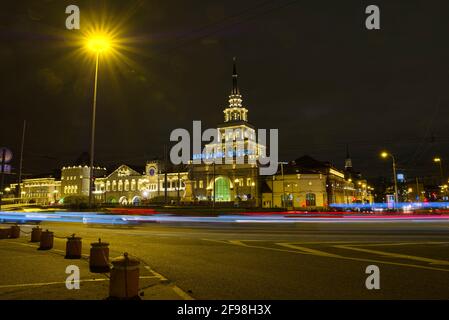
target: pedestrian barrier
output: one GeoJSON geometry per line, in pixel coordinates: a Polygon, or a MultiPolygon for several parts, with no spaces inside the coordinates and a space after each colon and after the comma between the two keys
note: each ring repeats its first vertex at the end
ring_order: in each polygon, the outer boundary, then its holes
{"type": "Polygon", "coordinates": [[[109,243],[103,242],[99,239],[97,243],[91,243],[90,255],[89,260],[89,267],[91,272],[96,273],[102,273],[110,271],[109,258],[109,243]]]}
{"type": "Polygon", "coordinates": [[[66,247],[66,252],[65,259],[80,259],[82,254],[82,242],[80,237],[75,237],[75,234],[71,235],[73,236],[67,238],[66,247]]]}
{"type": "Polygon", "coordinates": [[[19,226],[17,225],[15,225],[10,227],[10,232],[9,237],[13,239],[16,239],[20,237],[20,232],[21,230],[19,226]]]}
{"type": "Polygon", "coordinates": [[[125,300],[140,299],[138,293],[139,288],[140,266],[140,261],[134,258],[130,258],[126,252],[125,252],[123,256],[118,257],[112,260],[112,266],[110,280],[109,295],[109,299],[116,299],[125,300]]]}
{"type": "Polygon", "coordinates": [[[42,229],[38,226],[33,228],[32,227],[31,238],[30,242],[40,242],[42,231],[42,229]]]}
{"type": "Polygon", "coordinates": [[[0,239],[5,239],[9,238],[10,232],[10,228],[0,228],[0,239]]]}
{"type": "Polygon", "coordinates": [[[53,248],[53,243],[54,237],[53,232],[51,232],[47,229],[48,230],[44,231],[41,233],[40,244],[39,250],[49,250],[53,248]]]}

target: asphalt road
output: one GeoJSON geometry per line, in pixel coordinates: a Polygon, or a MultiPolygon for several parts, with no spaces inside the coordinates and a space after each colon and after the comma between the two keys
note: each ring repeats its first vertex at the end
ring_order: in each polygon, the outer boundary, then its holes
{"type": "MultiPolygon", "coordinates": [[[[67,236],[75,233],[83,238],[84,252],[88,253],[89,243],[99,238],[110,243],[111,257],[125,251],[140,258],[154,270],[195,299],[449,299],[449,222],[433,222],[296,223],[288,224],[250,223],[172,223],[168,224],[154,223],[144,225],[128,226],[85,225],[76,223],[43,223],[43,227],[55,232],[58,237],[67,236]],[[377,265],[380,270],[380,290],[368,290],[364,284],[368,275],[365,271],[368,265],[377,265]]],[[[56,238],[56,247],[64,248],[65,240],[56,238]]],[[[24,227],[28,232],[31,227],[24,227]]]]}

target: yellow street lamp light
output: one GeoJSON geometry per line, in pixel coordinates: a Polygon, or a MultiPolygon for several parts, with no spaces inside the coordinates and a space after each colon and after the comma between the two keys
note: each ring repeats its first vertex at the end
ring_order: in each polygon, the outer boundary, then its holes
{"type": "Polygon", "coordinates": [[[387,152],[388,151],[385,151],[381,152],[380,156],[383,158],[391,157],[392,161],[393,174],[394,180],[395,199],[395,203],[397,204],[398,202],[398,190],[397,181],[396,166],[396,162],[395,158],[392,154],[387,152]]]}
{"type": "Polygon", "coordinates": [[[441,162],[441,158],[437,157],[436,157],[432,160],[435,162],[441,162]]]}
{"type": "Polygon", "coordinates": [[[87,39],[86,43],[86,47],[91,51],[97,54],[102,53],[104,53],[111,49],[112,45],[112,42],[110,38],[106,35],[98,34],[94,34],[87,39]]]}

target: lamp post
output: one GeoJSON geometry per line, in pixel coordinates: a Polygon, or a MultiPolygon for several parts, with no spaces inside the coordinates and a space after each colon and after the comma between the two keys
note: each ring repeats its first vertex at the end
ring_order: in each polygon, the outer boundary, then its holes
{"type": "Polygon", "coordinates": [[[392,165],[394,178],[394,182],[395,200],[395,208],[398,202],[398,191],[397,182],[396,165],[396,161],[394,156],[390,153],[384,151],[384,152],[381,153],[381,157],[384,158],[391,157],[392,161],[392,165]]]}
{"type": "Polygon", "coordinates": [[[94,90],[93,103],[92,116],[91,135],[90,158],[90,170],[89,193],[89,206],[93,205],[92,204],[92,200],[93,196],[92,192],[94,185],[94,162],[95,140],[96,117],[97,97],[98,82],[99,64],[100,56],[108,51],[111,47],[111,40],[107,36],[103,35],[92,35],[87,41],[86,45],[87,49],[95,54],[95,71],[94,90]]]}
{"type": "Polygon", "coordinates": [[[443,191],[445,196],[447,195],[447,189],[444,188],[445,183],[443,170],[442,159],[440,157],[436,157],[432,160],[439,165],[440,173],[441,182],[442,190],[443,191]]]}
{"type": "MultiPolygon", "coordinates": [[[[284,164],[289,164],[286,162],[279,162],[280,165],[281,163],[281,167],[282,185],[282,207],[285,208],[286,208],[285,199],[285,188],[284,171],[284,164]]],[[[274,193],[274,190],[273,191],[274,193]]]]}

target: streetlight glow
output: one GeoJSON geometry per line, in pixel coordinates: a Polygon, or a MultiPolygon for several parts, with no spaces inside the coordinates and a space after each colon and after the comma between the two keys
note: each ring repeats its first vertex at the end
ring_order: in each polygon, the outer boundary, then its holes
{"type": "Polygon", "coordinates": [[[388,157],[388,153],[384,151],[385,152],[383,152],[380,154],[382,158],[387,158],[388,157]]]}
{"type": "Polygon", "coordinates": [[[108,36],[101,34],[94,34],[87,39],[87,41],[86,45],[89,50],[97,54],[104,53],[110,50],[112,46],[112,42],[110,38],[108,36]]]}
{"type": "Polygon", "coordinates": [[[441,158],[437,157],[432,160],[435,162],[441,162],[441,158]]]}

